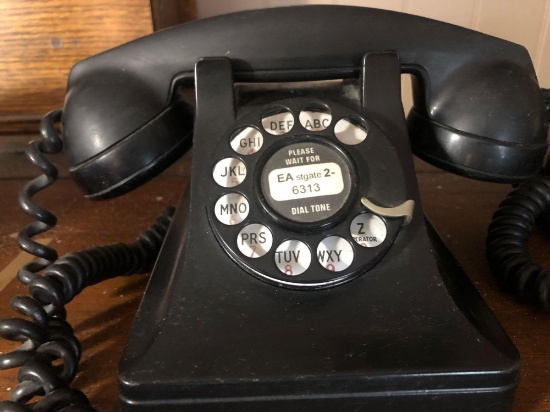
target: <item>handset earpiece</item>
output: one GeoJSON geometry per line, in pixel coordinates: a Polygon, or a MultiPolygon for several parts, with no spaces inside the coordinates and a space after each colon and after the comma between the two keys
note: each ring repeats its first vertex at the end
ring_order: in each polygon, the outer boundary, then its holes
{"type": "Polygon", "coordinates": [[[98,73],[91,75],[69,88],[63,119],[63,129],[65,150],[70,162],[72,176],[87,197],[96,199],[112,197],[128,192],[158,174],[180,157],[192,145],[193,111],[189,104],[176,97],[166,105],[164,101],[159,101],[159,92],[143,83],[139,87],[131,88],[120,87],[119,78],[127,75],[112,70],[105,73],[98,73]],[[153,115],[157,109],[150,110],[160,106],[166,106],[159,112],[153,115]],[[73,100],[77,100],[77,104],[72,104],[73,100]]]}
{"type": "Polygon", "coordinates": [[[543,97],[534,74],[514,62],[497,59],[487,59],[476,64],[471,64],[454,71],[445,84],[439,84],[436,90],[417,78],[413,78],[414,105],[408,116],[408,126],[413,152],[423,159],[443,169],[475,179],[499,182],[520,182],[536,174],[540,168],[547,144],[545,139],[547,126],[543,97]],[[428,102],[424,97],[427,92],[431,98],[428,102]]]}
{"type": "MultiPolygon", "coordinates": [[[[167,107],[159,116],[152,119],[134,132],[125,137],[97,155],[83,161],[70,169],[73,178],[84,192],[87,197],[96,199],[114,197],[128,192],[160,173],[169,166],[190,148],[192,141],[192,129],[193,119],[189,107],[182,102],[177,102],[167,107]]],[[[71,156],[72,146],[69,144],[66,150],[71,156]]]]}

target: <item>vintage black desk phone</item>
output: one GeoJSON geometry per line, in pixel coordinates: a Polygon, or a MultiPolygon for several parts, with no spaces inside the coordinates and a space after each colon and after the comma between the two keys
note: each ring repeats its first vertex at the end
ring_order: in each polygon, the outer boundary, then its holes
{"type": "MultiPolygon", "coordinates": [[[[193,139],[192,179],[168,230],[120,364],[119,391],[123,411],[212,411],[509,410],[518,378],[519,358],[514,347],[423,215],[410,151],[439,167],[477,179],[518,183],[538,173],[545,155],[547,126],[545,104],[529,55],[521,46],[452,25],[394,12],[341,6],[309,6],[241,12],[190,23],[147,36],[76,64],[71,72],[63,115],[57,111],[45,119],[41,152],[61,150],[52,122],[62,120],[63,142],[74,179],[90,199],[122,195],[161,171],[186,151],[193,139]],[[414,106],[406,122],[400,97],[400,73],[414,74],[414,106]],[[194,85],[196,107],[185,101],[181,89],[194,85]]],[[[64,303],[85,286],[108,276],[145,270],[137,255],[155,258],[168,222],[166,217],[131,249],[118,248],[95,275],[77,272],[72,282],[59,270],[45,269],[57,294],[30,274],[26,280],[39,301],[48,303],[43,317],[32,315],[36,325],[62,321],[64,303]]],[[[77,391],[57,390],[49,383],[42,386],[53,393],[38,401],[53,411],[80,400],[77,391]]],[[[41,383],[32,369],[22,374],[29,394],[41,383]]],[[[25,240],[53,222],[43,213],[45,225],[22,232],[21,243],[31,251],[25,240]]],[[[72,256],[61,263],[61,267],[86,266],[85,260],[72,256]]],[[[27,188],[21,202],[27,206],[37,187],[27,188]]],[[[103,252],[96,250],[85,257],[100,260],[103,252]]],[[[50,360],[62,350],[44,349],[50,360]]],[[[60,367],[65,381],[71,373],[60,367]]]]}

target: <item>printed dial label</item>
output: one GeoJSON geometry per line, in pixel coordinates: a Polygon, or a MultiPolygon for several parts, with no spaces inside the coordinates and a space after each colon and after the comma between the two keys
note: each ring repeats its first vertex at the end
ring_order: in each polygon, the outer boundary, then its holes
{"type": "Polygon", "coordinates": [[[330,271],[339,272],[345,270],[353,263],[354,255],[353,248],[347,240],[338,236],[331,236],[322,240],[318,246],[317,251],[317,257],[320,264],[326,269],[330,271]]]}
{"type": "Polygon", "coordinates": [[[226,225],[235,225],[241,223],[248,216],[249,210],[249,204],[247,199],[242,195],[238,193],[230,193],[220,197],[215,205],[215,215],[220,222],[226,225]]]}
{"type": "Polygon", "coordinates": [[[331,114],[327,112],[315,111],[302,111],[299,116],[300,122],[305,129],[312,131],[318,131],[325,130],[330,124],[332,120],[331,114]]]}
{"type": "Polygon", "coordinates": [[[312,258],[310,250],[306,244],[298,240],[287,240],[278,246],[274,255],[275,263],[278,269],[287,276],[296,276],[305,272],[310,266],[312,258]]]}
{"type": "Polygon", "coordinates": [[[245,256],[251,258],[258,258],[265,255],[272,247],[273,240],[273,236],[270,230],[265,226],[261,224],[249,224],[240,231],[237,238],[237,245],[241,253],[245,256]]]}
{"type": "Polygon", "coordinates": [[[245,164],[237,158],[224,158],[215,164],[213,171],[213,177],[217,184],[223,187],[234,187],[243,182],[246,176],[247,172],[245,164]]]}
{"type": "Polygon", "coordinates": [[[233,150],[238,153],[242,155],[250,155],[255,153],[260,150],[263,144],[263,135],[256,129],[252,127],[248,127],[242,130],[231,139],[230,144],[233,150]]]}
{"type": "Polygon", "coordinates": [[[276,169],[270,172],[268,177],[270,194],[273,199],[277,201],[281,201],[339,194],[344,190],[344,184],[342,176],[342,171],[339,165],[331,162],[332,163],[324,163],[276,169]]]}
{"type": "Polygon", "coordinates": [[[362,213],[355,217],[351,223],[350,228],[350,234],[356,243],[363,247],[369,248],[378,246],[384,241],[387,235],[387,229],[383,220],[378,216],[371,213],[362,213]]]}
{"type": "Polygon", "coordinates": [[[287,111],[282,112],[278,113],[262,118],[262,124],[265,130],[269,133],[275,135],[281,135],[285,134],[291,130],[294,123],[294,119],[293,114],[287,111]]]}
{"type": "Polygon", "coordinates": [[[321,221],[335,215],[344,206],[350,195],[352,185],[350,164],[343,153],[331,145],[306,140],[302,142],[289,144],[282,147],[270,156],[262,170],[261,181],[261,187],[265,200],[276,213],[292,221],[308,223],[321,221]]]}

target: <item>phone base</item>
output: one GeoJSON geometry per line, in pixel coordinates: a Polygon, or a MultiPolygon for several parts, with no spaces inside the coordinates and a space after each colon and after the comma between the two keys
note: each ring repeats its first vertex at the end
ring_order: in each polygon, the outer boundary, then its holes
{"type": "Polygon", "coordinates": [[[121,361],[119,375],[121,403],[123,411],[312,411],[407,410],[440,411],[504,411],[510,409],[518,377],[519,357],[515,348],[434,231],[418,218],[402,232],[388,254],[375,268],[346,284],[320,291],[286,290],[263,282],[238,269],[226,254],[212,253],[204,264],[204,252],[219,248],[213,236],[196,236],[206,222],[189,219],[189,199],[187,195],[178,210],[134,323],[129,342],[121,361]]]}
{"type": "MultiPolygon", "coordinates": [[[[433,411],[508,411],[518,379],[519,357],[516,349],[434,231],[426,223],[421,206],[400,98],[399,65],[396,53],[368,53],[363,60],[361,112],[354,115],[369,121],[369,136],[361,144],[341,149],[356,155],[354,163],[363,161],[362,173],[354,191],[377,200],[380,205],[394,206],[410,199],[416,203],[411,221],[400,228],[374,265],[358,266],[357,272],[336,286],[318,290],[292,288],[291,280],[263,280],[243,267],[253,256],[230,254],[222,237],[215,234],[220,225],[212,208],[227,191],[211,194],[213,170],[220,157],[211,148],[229,144],[224,132],[236,127],[231,64],[225,59],[206,59],[196,64],[197,111],[191,183],[177,210],[135,320],[127,346],[120,363],[119,385],[122,408],[126,411],[306,411],[412,410],[433,411]]],[[[348,237],[357,211],[321,231],[291,230],[261,212],[255,185],[247,188],[245,180],[234,194],[243,193],[250,203],[246,224],[261,223],[272,227],[271,231],[279,246],[289,239],[302,239],[308,250],[315,251],[326,236],[348,237]]],[[[256,260],[265,262],[266,274],[278,273],[275,249],[256,260]]],[[[237,245],[237,235],[244,226],[231,221],[223,223],[233,231],[226,241],[237,245]]],[[[334,276],[316,260],[307,270],[314,275],[334,276]]],[[[245,159],[247,173],[263,170],[257,162],[245,159]]],[[[284,107],[298,117],[300,103],[286,102],[284,107]]],[[[248,108],[249,113],[271,114],[269,107],[248,108]]],[[[339,119],[336,106],[323,101],[339,119]]],[[[369,252],[357,245],[355,255],[369,252]]],[[[304,137],[315,133],[303,131],[304,137]]]]}

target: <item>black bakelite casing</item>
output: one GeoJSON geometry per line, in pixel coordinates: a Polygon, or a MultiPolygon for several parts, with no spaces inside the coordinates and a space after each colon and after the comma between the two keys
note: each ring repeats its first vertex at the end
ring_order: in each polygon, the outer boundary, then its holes
{"type": "MultiPolygon", "coordinates": [[[[209,207],[208,185],[212,183],[212,145],[229,143],[221,139],[236,121],[230,63],[228,59],[205,59],[196,66],[197,111],[191,183],[179,206],[140,307],[119,368],[119,387],[123,411],[341,411],[383,410],[388,411],[505,411],[510,409],[518,378],[519,358],[516,350],[439,238],[423,218],[400,98],[398,59],[394,53],[375,53],[365,56],[361,111],[383,130],[398,156],[384,159],[373,149],[362,153],[372,169],[383,166],[387,180],[374,182],[372,196],[387,206],[393,192],[384,189],[384,182],[400,181],[394,189],[417,201],[412,222],[401,228],[393,246],[375,267],[346,283],[322,290],[292,290],[258,280],[238,266],[219,244],[207,211],[209,207]]],[[[246,193],[253,207],[259,207],[252,193],[246,193]]],[[[275,232],[278,228],[265,219],[275,232]]],[[[306,236],[297,231],[295,237],[306,236]]]]}

